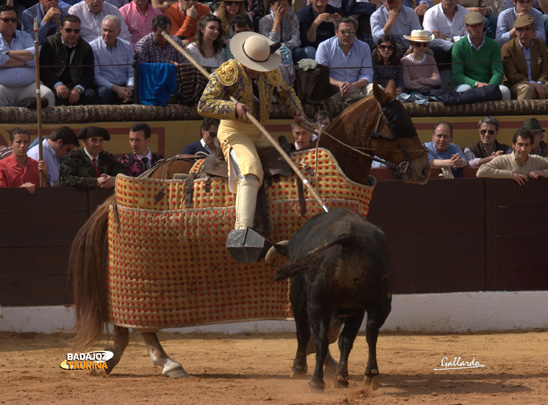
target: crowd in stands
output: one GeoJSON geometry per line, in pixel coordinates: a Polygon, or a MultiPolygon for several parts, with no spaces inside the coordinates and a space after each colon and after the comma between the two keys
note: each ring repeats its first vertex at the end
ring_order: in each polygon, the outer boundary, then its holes
{"type": "MultiPolygon", "coordinates": [[[[297,68],[305,71],[318,65],[329,67],[330,100],[351,102],[371,94],[373,80],[384,87],[390,79],[395,81],[398,94],[415,92],[435,96],[448,72],[456,92],[471,94],[483,88],[489,89],[496,99],[546,99],[548,88],[547,36],[548,16],[534,0],[507,0],[503,2],[441,0],[436,6],[429,0],[371,0],[367,2],[352,0],[313,0],[294,2],[287,0],[217,0],[212,2],[144,0],[41,0],[21,9],[8,3],[0,6],[0,107],[36,107],[35,58],[39,56],[42,106],[133,103],[138,96],[135,92],[134,51],[139,67],[140,85],[153,87],[160,83],[171,83],[158,95],[163,103],[180,95],[173,82],[180,73],[174,69],[189,63],[164,37],[164,32],[202,65],[214,69],[233,57],[228,45],[235,34],[245,31],[255,31],[280,44],[280,72],[289,85],[295,84],[297,68]],[[33,23],[38,19],[37,39],[41,46],[40,55],[35,55],[33,23]]],[[[86,127],[76,135],[68,126],[59,128],[43,141],[44,159],[37,162],[37,146],[29,149],[30,137],[25,130],[16,127],[10,136],[10,147],[0,149],[0,188],[16,184],[33,191],[39,171],[46,172],[49,186],[72,185],[85,188],[111,188],[118,173],[137,175],[151,167],[160,157],[149,149],[150,129],[147,124],[135,124],[130,131],[131,154],[115,157],[102,149],[111,136],[101,127],[86,127]]],[[[543,130],[536,119],[527,119],[510,146],[498,143],[499,122],[494,117],[486,117],[478,122],[479,142],[462,149],[453,142],[453,129],[449,122],[441,121],[433,127],[432,142],[425,144],[431,165],[443,168],[445,177],[458,177],[464,167],[485,167],[477,173],[494,177],[513,177],[520,185],[524,178],[512,174],[517,170],[501,168],[499,156],[513,155],[514,161],[505,159],[503,166],[528,166],[528,156],[542,156],[528,174],[538,177],[548,154],[543,130]]],[[[202,124],[200,140],[186,148],[182,153],[211,153],[219,123],[209,119],[202,124]]],[[[292,150],[301,149],[314,140],[312,133],[294,124],[292,150]]],[[[317,122],[330,118],[322,115],[317,122]]],[[[480,98],[488,93],[477,93],[480,98]]]]}
{"type": "MultiPolygon", "coordinates": [[[[352,101],[371,93],[371,84],[375,79],[382,85],[392,78],[397,82],[398,94],[416,92],[435,97],[441,88],[462,93],[472,91],[472,97],[495,99],[545,99],[548,79],[546,37],[548,18],[536,0],[490,1],[460,0],[441,0],[435,6],[431,0],[407,0],[306,0],[216,0],[212,2],[144,0],[42,0],[26,2],[27,7],[13,7],[9,1],[0,7],[0,107],[23,106],[33,108],[36,102],[32,100],[35,89],[34,20],[38,21],[38,40],[41,46],[40,59],[42,105],[111,104],[132,103],[139,98],[134,93],[133,53],[136,52],[141,80],[145,89],[159,80],[170,83],[178,77],[173,66],[189,63],[161,34],[165,32],[203,66],[215,68],[232,57],[228,44],[235,33],[248,30],[258,32],[281,45],[282,62],[280,66],[284,79],[292,86],[296,82],[296,66],[305,71],[316,63],[329,67],[329,80],[334,89],[333,101],[352,101]],[[147,66],[145,64],[167,64],[169,67],[147,66]]],[[[180,96],[176,85],[166,86],[159,101],[163,104],[180,96]]]]}

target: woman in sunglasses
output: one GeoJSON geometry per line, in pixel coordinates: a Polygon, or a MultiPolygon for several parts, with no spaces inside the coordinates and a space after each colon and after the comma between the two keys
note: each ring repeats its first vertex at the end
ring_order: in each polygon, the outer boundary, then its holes
{"type": "MultiPolygon", "coordinates": [[[[404,87],[402,66],[397,51],[396,39],[390,34],[383,34],[379,39],[376,47],[372,53],[372,58],[374,74],[374,80],[384,89],[390,80],[394,80],[397,88],[396,91],[396,95],[400,95],[403,91],[404,87]]],[[[368,84],[367,95],[372,94],[372,84],[368,84]]]]}
{"type": "Polygon", "coordinates": [[[189,44],[187,48],[188,53],[201,65],[204,66],[216,68],[225,62],[225,54],[223,44],[221,37],[221,22],[219,18],[213,14],[209,14],[204,16],[198,21],[196,39],[193,43],[189,44]]]}
{"type": "Polygon", "coordinates": [[[403,70],[403,78],[405,87],[409,90],[425,93],[431,89],[441,85],[441,79],[434,57],[425,53],[429,43],[434,39],[434,35],[429,35],[429,32],[424,30],[413,30],[410,35],[404,35],[404,38],[408,40],[412,48],[412,52],[401,59],[403,70]]]}
{"type": "Polygon", "coordinates": [[[251,15],[246,12],[246,3],[242,0],[230,0],[228,1],[222,1],[215,13],[221,21],[222,35],[223,40],[227,43],[234,34],[231,27],[234,16],[238,14],[246,14],[249,16],[250,22],[253,20],[251,15]]]}

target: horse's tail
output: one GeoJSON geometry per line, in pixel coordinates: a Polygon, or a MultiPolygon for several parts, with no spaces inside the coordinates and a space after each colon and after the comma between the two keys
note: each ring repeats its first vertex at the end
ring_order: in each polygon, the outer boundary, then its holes
{"type": "Polygon", "coordinates": [[[76,335],[73,342],[74,348],[81,350],[86,349],[101,337],[107,318],[106,270],[107,262],[107,231],[109,207],[115,197],[111,197],[99,206],[79,231],[73,241],[69,258],[69,274],[73,275],[74,297],[76,316],[76,335]]]}

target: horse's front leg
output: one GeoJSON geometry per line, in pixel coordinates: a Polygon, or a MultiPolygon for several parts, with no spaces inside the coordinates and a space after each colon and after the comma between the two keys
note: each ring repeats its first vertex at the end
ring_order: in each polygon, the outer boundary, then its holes
{"type": "Polygon", "coordinates": [[[165,352],[158,339],[156,333],[152,332],[143,332],[142,335],[153,364],[163,366],[162,375],[172,378],[184,378],[189,377],[187,373],[182,366],[182,365],[169,358],[165,352]]]}
{"type": "Polygon", "coordinates": [[[107,369],[105,370],[109,375],[113,369],[119,362],[129,342],[129,332],[128,328],[118,326],[114,326],[114,330],[113,341],[114,346],[108,347],[104,349],[107,351],[111,351],[114,357],[107,361],[107,369]]]}
{"type": "Polygon", "coordinates": [[[337,386],[348,387],[348,361],[350,353],[353,347],[354,342],[364,317],[365,310],[359,309],[357,312],[345,321],[344,328],[339,338],[340,360],[336,375],[337,386]]]}

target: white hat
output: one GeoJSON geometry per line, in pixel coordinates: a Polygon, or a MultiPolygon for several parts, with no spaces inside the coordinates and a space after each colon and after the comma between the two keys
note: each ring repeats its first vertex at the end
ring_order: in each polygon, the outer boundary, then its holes
{"type": "Polygon", "coordinates": [[[413,30],[412,29],[410,37],[409,35],[403,35],[404,38],[410,41],[415,42],[429,42],[433,40],[435,38],[433,34],[429,36],[430,32],[426,30],[413,30]]]}
{"type": "Polygon", "coordinates": [[[249,31],[245,31],[234,35],[230,41],[230,50],[236,60],[245,66],[256,71],[265,72],[271,71],[277,68],[280,64],[282,59],[281,54],[277,50],[281,44],[275,43],[261,34],[249,31]]]}

